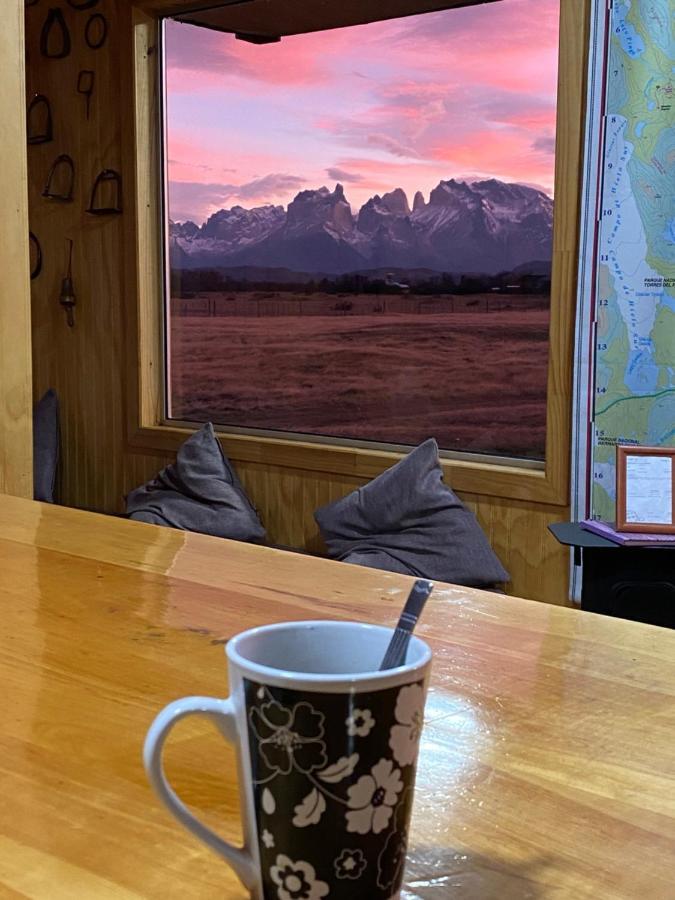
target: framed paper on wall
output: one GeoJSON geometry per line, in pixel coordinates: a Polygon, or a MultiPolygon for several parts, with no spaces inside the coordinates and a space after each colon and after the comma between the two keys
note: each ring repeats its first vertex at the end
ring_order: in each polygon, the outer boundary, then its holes
{"type": "Polygon", "coordinates": [[[616,508],[616,531],[675,534],[675,448],[616,445],[617,503],[616,508]]]}

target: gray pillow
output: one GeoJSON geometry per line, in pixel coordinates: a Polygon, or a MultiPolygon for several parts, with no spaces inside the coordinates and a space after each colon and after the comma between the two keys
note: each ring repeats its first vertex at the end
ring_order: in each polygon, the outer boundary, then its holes
{"type": "Polygon", "coordinates": [[[390,572],[408,575],[419,575],[402,561],[383,550],[373,549],[364,549],[360,551],[349,552],[347,556],[343,557],[341,561],[356,565],[364,566],[390,572]]]}
{"type": "Polygon", "coordinates": [[[163,469],[153,480],[131,492],[126,499],[126,514],[132,519],[241,541],[258,542],[264,539],[265,531],[234,470],[224,453],[215,435],[212,424],[208,423],[184,442],[178,450],[176,462],[163,469]]]}
{"type": "Polygon", "coordinates": [[[334,503],[316,510],[315,517],[332,558],[425,578],[469,586],[486,587],[509,581],[509,576],[492,550],[476,519],[443,481],[436,440],[429,439],[392,467],[367,484],[334,503]]]}
{"type": "Polygon", "coordinates": [[[34,500],[53,503],[59,452],[59,411],[58,398],[54,389],[49,389],[34,407],[33,414],[33,463],[34,485],[34,500]]]}

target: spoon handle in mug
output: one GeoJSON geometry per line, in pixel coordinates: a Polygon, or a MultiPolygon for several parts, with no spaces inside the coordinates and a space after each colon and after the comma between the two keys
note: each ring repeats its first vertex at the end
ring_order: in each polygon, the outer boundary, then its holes
{"type": "Polygon", "coordinates": [[[434,587],[433,582],[419,578],[414,584],[408,597],[380,667],[381,671],[399,666],[404,663],[410,638],[427,600],[434,587]]]}

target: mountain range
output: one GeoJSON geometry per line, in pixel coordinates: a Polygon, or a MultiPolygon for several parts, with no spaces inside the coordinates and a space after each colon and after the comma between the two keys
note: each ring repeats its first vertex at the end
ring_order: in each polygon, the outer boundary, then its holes
{"type": "Polygon", "coordinates": [[[170,262],[174,269],[236,266],[281,267],[299,271],[341,274],[376,267],[425,268],[441,272],[477,272],[491,274],[516,268],[534,260],[550,260],[552,247],[553,201],[543,192],[529,186],[492,179],[472,182],[452,179],[442,181],[431,192],[427,203],[419,190],[415,195],[411,209],[406,193],[400,188],[370,198],[355,215],[341,185],[301,191],[287,206],[269,205],[248,209],[238,206],[213,213],[201,227],[190,221],[183,223],[170,222],[169,233],[170,262]]]}

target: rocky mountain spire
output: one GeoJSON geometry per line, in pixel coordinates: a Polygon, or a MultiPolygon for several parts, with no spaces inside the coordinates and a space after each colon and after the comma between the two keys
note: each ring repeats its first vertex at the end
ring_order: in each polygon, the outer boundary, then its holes
{"type": "Polygon", "coordinates": [[[419,211],[425,207],[425,201],[422,192],[418,190],[414,195],[413,208],[413,212],[419,211]]]}
{"type": "Polygon", "coordinates": [[[382,204],[394,215],[401,216],[410,215],[411,212],[405,192],[401,188],[397,188],[392,191],[383,195],[381,199],[382,204]]]}

